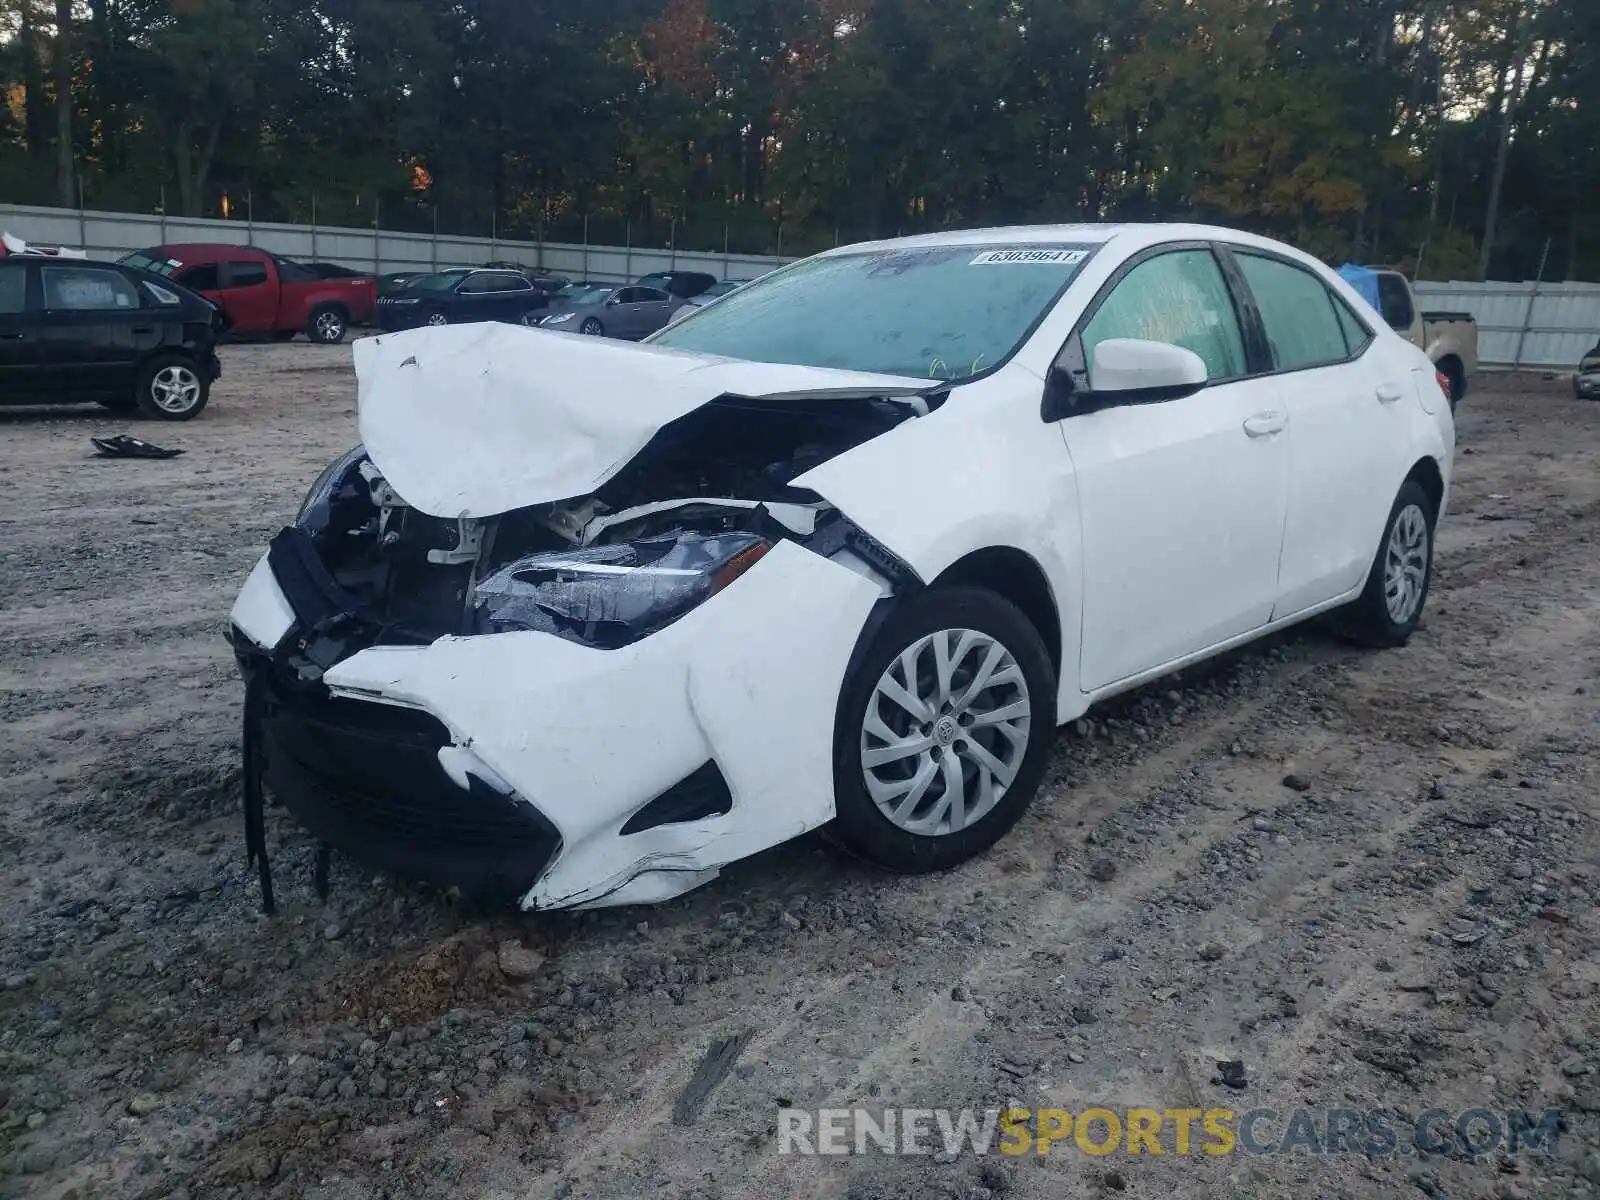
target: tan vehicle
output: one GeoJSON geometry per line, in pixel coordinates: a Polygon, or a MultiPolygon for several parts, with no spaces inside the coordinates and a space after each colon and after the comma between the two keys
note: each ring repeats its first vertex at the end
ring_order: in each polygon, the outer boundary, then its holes
{"type": "Polygon", "coordinates": [[[1450,394],[1453,407],[1465,396],[1478,371],[1478,331],[1475,318],[1469,313],[1423,312],[1418,307],[1409,281],[1401,272],[1371,267],[1377,277],[1381,314],[1389,325],[1425,352],[1451,384],[1450,394]]]}

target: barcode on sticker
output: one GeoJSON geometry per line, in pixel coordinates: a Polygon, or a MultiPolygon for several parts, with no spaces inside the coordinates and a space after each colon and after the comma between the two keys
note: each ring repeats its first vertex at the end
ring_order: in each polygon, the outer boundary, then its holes
{"type": "Polygon", "coordinates": [[[1086,250],[1071,250],[1055,248],[1044,248],[1026,249],[1018,248],[986,251],[976,256],[969,265],[1079,264],[1089,256],[1086,250]]]}

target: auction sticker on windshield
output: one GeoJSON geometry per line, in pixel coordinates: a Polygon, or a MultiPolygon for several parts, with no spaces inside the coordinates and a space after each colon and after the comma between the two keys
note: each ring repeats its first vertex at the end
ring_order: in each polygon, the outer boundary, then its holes
{"type": "Polygon", "coordinates": [[[1053,248],[1021,249],[1023,248],[985,251],[976,256],[969,265],[996,265],[1057,264],[1076,265],[1088,258],[1088,251],[1053,248]]]}

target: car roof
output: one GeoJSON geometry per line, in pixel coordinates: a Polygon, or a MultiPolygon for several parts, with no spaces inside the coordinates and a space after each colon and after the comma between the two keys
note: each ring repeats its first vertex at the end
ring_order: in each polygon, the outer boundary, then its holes
{"type": "Polygon", "coordinates": [[[1004,244],[1023,245],[1072,243],[1103,246],[1114,243],[1129,252],[1176,241],[1222,241],[1238,246],[1262,249],[1329,270],[1323,262],[1287,244],[1232,228],[1200,224],[1148,222],[1144,223],[1085,223],[996,227],[946,231],[841,246],[821,253],[818,258],[892,250],[1004,244]]]}

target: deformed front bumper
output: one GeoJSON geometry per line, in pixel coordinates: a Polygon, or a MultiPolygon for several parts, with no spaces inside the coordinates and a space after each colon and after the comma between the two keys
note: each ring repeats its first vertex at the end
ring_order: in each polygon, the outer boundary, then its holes
{"type": "MultiPolygon", "coordinates": [[[[267,785],[316,837],[362,862],[492,899],[516,897],[528,909],[663,901],[714,878],[720,867],[824,824],[833,817],[833,733],[836,704],[850,660],[880,590],[875,582],[791,543],[781,542],[736,582],[672,625],[629,647],[600,651],[537,631],[441,638],[428,646],[379,646],[363,650],[329,668],[320,682],[304,683],[285,667],[299,628],[315,622],[301,579],[284,588],[267,557],[253,570],[233,610],[234,639],[243,671],[264,673],[261,732],[267,785]]],[[[305,569],[279,557],[286,573],[305,569]]]]}

